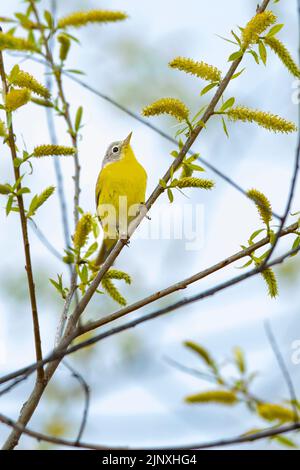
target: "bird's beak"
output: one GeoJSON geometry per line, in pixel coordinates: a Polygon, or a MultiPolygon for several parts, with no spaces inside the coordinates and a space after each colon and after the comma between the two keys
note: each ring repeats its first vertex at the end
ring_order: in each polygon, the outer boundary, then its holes
{"type": "Polygon", "coordinates": [[[132,136],[132,132],[130,132],[130,133],[123,142],[123,145],[126,146],[130,144],[131,136],[132,136]]]}

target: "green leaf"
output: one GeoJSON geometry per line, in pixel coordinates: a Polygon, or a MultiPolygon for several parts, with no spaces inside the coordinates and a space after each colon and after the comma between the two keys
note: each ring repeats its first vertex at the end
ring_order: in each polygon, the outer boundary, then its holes
{"type": "Polygon", "coordinates": [[[170,203],[173,203],[174,199],[173,193],[172,192],[170,188],[168,188],[167,191],[168,196],[170,203]]]}
{"type": "Polygon", "coordinates": [[[240,347],[236,347],[233,351],[235,363],[239,371],[243,374],[245,373],[246,369],[245,357],[243,352],[240,347]]]}
{"type": "Polygon", "coordinates": [[[212,89],[218,85],[218,83],[216,82],[212,82],[214,83],[211,83],[203,88],[200,94],[200,96],[203,96],[204,95],[212,89]]]}
{"type": "Polygon", "coordinates": [[[265,46],[263,42],[261,41],[259,41],[259,51],[260,57],[262,61],[264,64],[265,65],[266,65],[267,59],[267,51],[265,46]]]}
{"type": "Polygon", "coordinates": [[[293,448],[298,448],[298,445],[294,441],[290,439],[285,436],[281,435],[277,435],[270,438],[270,440],[275,441],[282,445],[286,447],[293,448]]]}
{"type": "Polygon", "coordinates": [[[275,24],[277,25],[273,26],[267,34],[266,37],[270,37],[275,35],[283,28],[284,24],[275,24]]]}
{"type": "Polygon", "coordinates": [[[239,72],[238,72],[231,77],[231,80],[233,80],[240,76],[245,70],[245,68],[244,68],[239,72]]]}
{"type": "Polygon", "coordinates": [[[224,102],[220,109],[219,108],[219,112],[223,112],[234,105],[235,101],[235,99],[236,98],[232,97],[230,98],[224,102]]]}
{"type": "Polygon", "coordinates": [[[52,29],[53,27],[53,18],[51,14],[48,10],[45,10],[44,13],[44,17],[46,21],[49,28],[52,29]]]}
{"type": "Polygon", "coordinates": [[[247,267],[251,265],[253,261],[251,258],[249,261],[248,261],[243,265],[239,267],[236,268],[238,269],[242,269],[247,267]]]}
{"type": "Polygon", "coordinates": [[[14,196],[12,195],[10,195],[7,202],[6,207],[6,216],[8,216],[12,209],[13,199],[14,201],[14,196]]]}
{"type": "Polygon", "coordinates": [[[258,54],[254,51],[252,50],[251,50],[247,51],[247,52],[252,55],[257,64],[259,64],[259,58],[258,54]]]}
{"type": "Polygon", "coordinates": [[[229,135],[226,123],[224,117],[222,117],[222,123],[223,129],[227,137],[229,138],[229,135]]]}
{"type": "MultiPolygon", "coordinates": [[[[300,244],[300,236],[298,236],[294,241],[292,248],[292,250],[295,250],[299,248],[300,244]]],[[[292,253],[291,257],[295,256],[300,252],[297,252],[293,254],[292,253]]]]}
{"type": "Polygon", "coordinates": [[[250,245],[252,245],[255,238],[261,233],[265,231],[265,229],[260,229],[255,231],[251,234],[251,235],[248,242],[249,242],[250,245]]]}
{"type": "Polygon", "coordinates": [[[228,61],[229,62],[234,61],[242,57],[244,53],[242,52],[244,51],[240,50],[238,51],[233,53],[229,56],[228,61]]]}
{"type": "Polygon", "coordinates": [[[89,258],[98,248],[98,244],[99,243],[95,242],[94,243],[90,245],[90,246],[86,252],[85,254],[85,258],[89,258]]]}
{"type": "Polygon", "coordinates": [[[83,112],[83,108],[84,107],[80,106],[77,111],[75,121],[75,131],[78,132],[80,128],[82,119],[83,112]]]}

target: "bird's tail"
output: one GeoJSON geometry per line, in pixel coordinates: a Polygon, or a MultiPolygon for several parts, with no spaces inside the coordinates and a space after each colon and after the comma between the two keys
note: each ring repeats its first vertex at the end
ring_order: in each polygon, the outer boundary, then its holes
{"type": "Polygon", "coordinates": [[[103,240],[103,241],[97,256],[95,260],[94,261],[95,266],[97,266],[97,267],[104,263],[109,254],[114,246],[116,242],[112,240],[103,240]]]}

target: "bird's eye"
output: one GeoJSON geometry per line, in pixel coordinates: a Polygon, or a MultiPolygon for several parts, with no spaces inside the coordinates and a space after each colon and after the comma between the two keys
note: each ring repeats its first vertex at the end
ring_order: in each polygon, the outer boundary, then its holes
{"type": "Polygon", "coordinates": [[[120,150],[119,149],[116,145],[115,148],[114,146],[112,150],[115,154],[116,153],[120,150]]]}

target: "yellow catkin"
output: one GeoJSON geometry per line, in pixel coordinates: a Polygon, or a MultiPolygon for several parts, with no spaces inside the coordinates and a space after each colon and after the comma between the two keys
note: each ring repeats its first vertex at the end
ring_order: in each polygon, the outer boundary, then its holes
{"type": "Polygon", "coordinates": [[[265,37],[264,40],[265,44],[267,44],[277,55],[282,62],[294,77],[300,78],[300,71],[299,67],[293,59],[285,46],[280,40],[273,36],[269,37],[265,37]]]}
{"type": "Polygon", "coordinates": [[[215,82],[213,81],[219,82],[221,79],[221,71],[215,67],[206,63],[201,61],[202,62],[195,61],[189,58],[180,57],[176,57],[169,63],[169,67],[177,69],[196,76],[208,81],[215,82]]]}
{"type": "Polygon", "coordinates": [[[126,300],[119,292],[111,280],[112,279],[107,278],[103,278],[101,282],[102,286],[106,292],[107,292],[110,297],[122,306],[124,306],[127,304],[126,300]]]}
{"type": "Polygon", "coordinates": [[[199,178],[193,177],[184,177],[182,178],[176,182],[176,187],[181,188],[197,187],[198,188],[208,190],[212,189],[215,185],[213,181],[206,179],[199,178]]]}
{"type": "Polygon", "coordinates": [[[198,344],[191,341],[185,341],[184,344],[186,347],[193,351],[201,357],[209,366],[213,366],[214,365],[214,361],[211,356],[209,352],[202,346],[198,344]]]}
{"type": "Polygon", "coordinates": [[[247,194],[250,199],[253,200],[256,206],[260,216],[264,223],[268,226],[272,219],[272,207],[270,202],[266,196],[261,192],[255,189],[247,190],[247,194]]]}
{"type": "Polygon", "coordinates": [[[9,82],[15,86],[23,88],[26,88],[30,90],[34,93],[46,99],[49,99],[51,95],[48,89],[40,83],[30,74],[22,70],[21,71],[17,65],[12,70],[8,78],[9,82]]]}
{"type": "Polygon", "coordinates": [[[31,98],[31,95],[30,90],[26,89],[27,88],[17,89],[11,88],[9,92],[7,94],[5,100],[5,106],[7,111],[10,112],[14,111],[29,102],[31,98]]]}
{"type": "Polygon", "coordinates": [[[264,404],[259,404],[257,405],[257,409],[259,416],[266,420],[271,421],[290,422],[294,421],[295,418],[293,410],[290,409],[277,404],[263,403],[264,404]]]}
{"type": "Polygon", "coordinates": [[[7,136],[7,131],[5,123],[1,120],[0,121],[0,137],[6,138],[7,136]]]}
{"type": "Polygon", "coordinates": [[[261,274],[266,283],[268,289],[268,293],[271,298],[275,298],[277,297],[279,293],[277,280],[274,272],[271,268],[267,268],[261,272],[261,274]]]}
{"type": "Polygon", "coordinates": [[[260,126],[270,131],[277,132],[285,133],[289,133],[297,131],[297,126],[292,122],[271,113],[256,110],[241,106],[237,106],[239,107],[232,108],[225,113],[231,121],[255,122],[260,126]]]}
{"type": "Polygon", "coordinates": [[[34,148],[33,156],[35,157],[54,156],[65,156],[74,155],[76,151],[76,149],[72,147],[57,145],[48,144],[44,145],[41,145],[34,148]]]}
{"type": "Polygon", "coordinates": [[[189,110],[183,102],[178,99],[174,98],[162,98],[143,108],[142,114],[147,117],[164,114],[168,114],[176,118],[180,122],[188,119],[189,114],[189,110]]]}
{"type": "Polygon", "coordinates": [[[15,50],[27,51],[30,52],[37,51],[37,47],[35,45],[28,41],[22,38],[15,37],[9,34],[0,32],[0,50],[6,50],[4,49],[15,50]]]}
{"type": "Polygon", "coordinates": [[[216,403],[228,405],[234,405],[237,401],[237,397],[235,393],[231,391],[225,390],[212,390],[210,391],[203,392],[186,397],[185,401],[188,403],[216,403]]]}
{"type": "Polygon", "coordinates": [[[127,284],[131,284],[131,277],[126,273],[125,272],[114,269],[110,269],[104,276],[105,279],[111,279],[124,280],[127,284]]]}
{"type": "Polygon", "coordinates": [[[89,213],[85,213],[78,222],[76,228],[73,238],[73,241],[75,249],[81,249],[86,243],[88,239],[88,237],[92,229],[92,215],[89,213]]]}
{"type": "Polygon", "coordinates": [[[265,30],[276,22],[277,18],[272,11],[266,11],[257,14],[249,21],[245,27],[242,32],[242,44],[245,50],[249,45],[256,43],[258,41],[259,37],[265,30]]]}
{"type": "Polygon", "coordinates": [[[59,34],[61,35],[58,35],[57,39],[60,44],[59,57],[62,62],[66,60],[71,44],[70,38],[64,34],[59,34]]]}
{"type": "Polygon", "coordinates": [[[88,11],[80,12],[75,12],[69,15],[62,18],[58,21],[58,28],[73,27],[79,27],[87,25],[89,23],[103,23],[121,21],[127,19],[128,15],[126,13],[119,11],[95,10],[88,11]]]}

